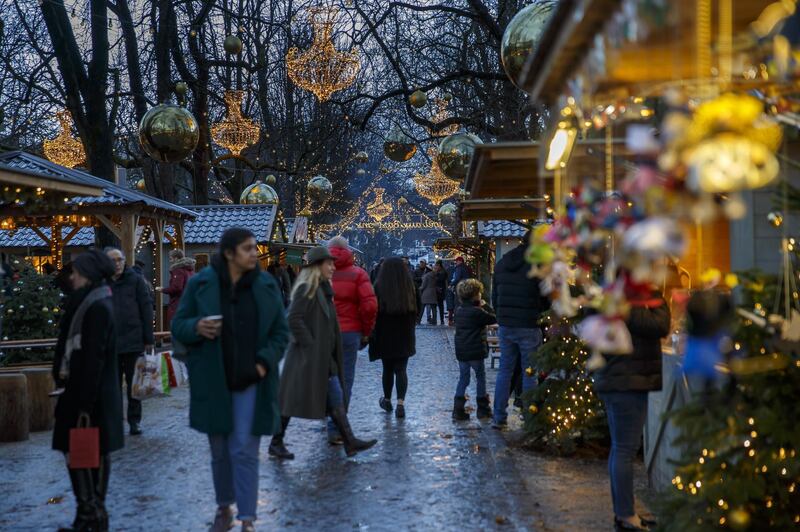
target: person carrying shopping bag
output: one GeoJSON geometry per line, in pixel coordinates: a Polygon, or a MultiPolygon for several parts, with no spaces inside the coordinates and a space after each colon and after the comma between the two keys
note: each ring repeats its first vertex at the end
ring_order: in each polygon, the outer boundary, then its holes
{"type": "Polygon", "coordinates": [[[277,402],[279,367],[289,336],[279,287],[273,278],[258,269],[258,249],[254,235],[247,229],[229,228],[221,237],[219,251],[211,260],[211,266],[203,269],[189,280],[172,323],[172,336],[187,347],[190,390],[190,427],[208,435],[211,454],[213,480],[218,507],[211,532],[221,532],[233,527],[234,517],[231,506],[235,501],[243,532],[254,531],[258,493],[259,447],[261,436],[274,434],[280,431],[280,414],[277,402]]]}

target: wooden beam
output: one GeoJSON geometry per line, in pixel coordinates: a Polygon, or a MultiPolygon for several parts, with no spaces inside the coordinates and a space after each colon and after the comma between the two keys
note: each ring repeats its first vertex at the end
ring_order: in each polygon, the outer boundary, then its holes
{"type": "Polygon", "coordinates": [[[122,233],[119,227],[109,218],[105,215],[101,214],[96,214],[95,217],[108,229],[119,239],[122,240],[122,233]]]}
{"type": "Polygon", "coordinates": [[[132,267],[135,263],[136,235],[136,228],[138,224],[138,216],[134,214],[129,214],[121,217],[121,222],[119,227],[120,231],[119,237],[121,242],[122,250],[126,258],[126,264],[132,267]]]}
{"type": "Polygon", "coordinates": [[[50,247],[52,243],[50,238],[47,237],[38,227],[34,226],[30,226],[30,229],[34,231],[34,233],[42,239],[46,246],[50,247]]]}
{"type": "Polygon", "coordinates": [[[101,196],[103,192],[102,188],[93,186],[52,179],[45,176],[41,176],[31,173],[13,171],[5,168],[0,170],[0,183],[8,183],[8,184],[61,192],[72,195],[79,196],[101,196]]]}
{"type": "Polygon", "coordinates": [[[65,237],[64,235],[62,242],[64,246],[65,245],[78,233],[81,228],[79,227],[73,227],[68,233],[65,237]]]}
{"type": "MultiPolygon", "coordinates": [[[[163,279],[164,249],[163,245],[165,222],[160,219],[150,219],[150,226],[154,237],[155,243],[154,264],[153,264],[156,287],[164,287],[163,279]]],[[[162,331],[164,328],[163,315],[163,294],[160,290],[155,292],[155,297],[156,331],[162,331]]]]}

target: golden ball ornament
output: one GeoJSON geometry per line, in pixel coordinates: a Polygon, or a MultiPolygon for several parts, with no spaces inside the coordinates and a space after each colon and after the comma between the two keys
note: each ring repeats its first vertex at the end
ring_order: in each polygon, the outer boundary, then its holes
{"type": "Polygon", "coordinates": [[[775,227],[779,227],[783,225],[784,220],[781,212],[775,211],[771,211],[773,212],[768,213],[767,218],[768,222],[775,227]]]}
{"type": "Polygon", "coordinates": [[[730,511],[728,515],[728,522],[731,528],[735,530],[746,530],[750,527],[751,521],[751,517],[749,512],[743,508],[739,507],[730,511]]]}
{"type": "Polygon", "coordinates": [[[322,203],[328,200],[332,193],[332,185],[328,178],[321,175],[316,175],[308,182],[307,189],[308,195],[313,202],[322,203]]]}
{"type": "Polygon", "coordinates": [[[533,415],[537,414],[539,410],[537,406],[535,405],[530,405],[528,409],[529,413],[533,415]]]}
{"type": "Polygon", "coordinates": [[[241,40],[238,36],[234,35],[228,35],[225,39],[223,45],[225,52],[230,55],[238,55],[242,52],[243,44],[241,40]]]}
{"type": "Polygon", "coordinates": [[[399,128],[395,127],[390,133],[384,143],[384,153],[386,157],[395,162],[402,162],[407,161],[413,157],[417,151],[417,147],[412,138],[405,133],[399,128]]]}
{"type": "Polygon", "coordinates": [[[442,140],[439,146],[439,151],[437,157],[437,161],[442,172],[449,178],[457,181],[466,177],[476,145],[483,143],[478,137],[472,134],[464,133],[458,133],[449,136],[442,140]]]}
{"type": "Polygon", "coordinates": [[[427,95],[424,91],[420,90],[416,90],[410,95],[409,100],[410,105],[416,108],[420,108],[424,107],[427,103],[427,95]]]}
{"type": "Polygon", "coordinates": [[[275,190],[269,185],[258,180],[243,191],[240,197],[240,203],[248,205],[260,204],[273,205],[279,205],[279,197],[275,190]]]}
{"type": "Polygon", "coordinates": [[[189,36],[193,38],[197,37],[197,31],[193,29],[189,31],[189,36]]]}
{"type": "Polygon", "coordinates": [[[277,184],[277,179],[275,175],[271,174],[270,174],[265,177],[264,182],[265,184],[271,186],[269,187],[273,187],[277,184]]]}
{"type": "Polygon", "coordinates": [[[180,96],[184,96],[187,94],[188,90],[188,85],[186,82],[180,81],[175,84],[175,93],[180,96]]]}
{"type": "Polygon", "coordinates": [[[369,156],[367,152],[362,150],[362,151],[357,152],[354,158],[358,163],[367,163],[369,160],[369,156]]]}
{"type": "Polygon", "coordinates": [[[140,191],[145,191],[146,189],[146,184],[144,178],[140,179],[136,182],[136,189],[140,191]]]}
{"type": "Polygon", "coordinates": [[[532,376],[533,374],[533,370],[531,367],[527,367],[525,370],[526,375],[528,376],[532,376]]]}
{"type": "Polygon", "coordinates": [[[455,226],[456,222],[457,214],[457,207],[452,203],[446,203],[440,207],[437,214],[440,223],[445,227],[451,227],[455,226]]]}
{"type": "Polygon", "coordinates": [[[541,39],[549,19],[549,15],[552,8],[547,4],[534,3],[520,10],[512,19],[506,28],[501,41],[501,58],[503,67],[508,77],[519,88],[523,90],[521,76],[526,60],[536,49],[541,39]]]}
{"type": "Polygon", "coordinates": [[[173,104],[162,104],[153,107],[145,113],[139,126],[139,139],[143,149],[153,159],[162,162],[177,162],[187,157],[196,148],[200,134],[197,120],[186,108],[173,104]]]}

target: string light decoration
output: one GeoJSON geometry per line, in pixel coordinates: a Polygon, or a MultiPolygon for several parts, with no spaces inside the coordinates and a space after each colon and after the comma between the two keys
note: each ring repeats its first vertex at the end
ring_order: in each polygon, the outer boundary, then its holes
{"type": "MultiPolygon", "coordinates": [[[[448,106],[452,98],[448,99],[444,98],[435,98],[434,101],[437,110],[431,118],[431,122],[438,124],[451,117],[448,106]]],[[[431,129],[428,133],[444,136],[448,136],[456,133],[460,128],[460,124],[455,123],[444,127],[437,132],[431,129]]]]}
{"type": "Polygon", "coordinates": [[[245,91],[233,90],[226,90],[224,96],[227,109],[227,117],[211,128],[211,136],[215,143],[230,151],[233,155],[240,155],[243,149],[256,143],[260,133],[260,127],[253,121],[242,114],[241,109],[245,91]]]}
{"type": "Polygon", "coordinates": [[[384,193],[385,189],[379,187],[374,189],[375,197],[371,203],[366,208],[367,214],[375,221],[380,222],[387,217],[394,211],[391,203],[384,200],[384,193]]]}
{"type": "Polygon", "coordinates": [[[433,205],[438,206],[446,199],[455,194],[459,187],[459,183],[450,179],[445,176],[439,167],[437,159],[437,151],[435,147],[428,148],[428,155],[432,162],[430,170],[427,174],[416,173],[413,179],[414,187],[419,195],[429,200],[433,205]]]}
{"type": "Polygon", "coordinates": [[[336,50],[333,41],[333,30],[338,10],[332,7],[316,7],[308,10],[308,19],[313,28],[314,36],[312,44],[306,51],[300,52],[298,48],[292,47],[286,55],[287,70],[290,80],[302,89],[310,91],[322,102],[327,101],[333,93],[351,86],[360,70],[359,50],[355,48],[345,52],[336,50]]]}
{"type": "Polygon", "coordinates": [[[60,133],[54,139],[44,140],[43,145],[43,151],[48,160],[65,167],[73,168],[83,163],[87,157],[82,142],[71,135],[72,126],[73,122],[71,114],[68,110],[64,109],[56,113],[56,118],[60,125],[60,133]]]}

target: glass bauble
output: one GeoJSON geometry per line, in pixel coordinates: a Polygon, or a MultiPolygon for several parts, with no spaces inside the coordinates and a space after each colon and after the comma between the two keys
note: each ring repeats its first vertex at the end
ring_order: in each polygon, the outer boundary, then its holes
{"type": "Polygon", "coordinates": [[[317,175],[308,182],[307,189],[308,195],[312,202],[322,203],[328,200],[332,193],[332,184],[327,178],[321,175],[317,175]]]}
{"type": "Polygon", "coordinates": [[[427,94],[421,90],[417,90],[410,95],[409,100],[410,105],[416,108],[420,108],[425,106],[427,102],[427,94]]]}
{"type": "Polygon", "coordinates": [[[271,186],[264,183],[259,180],[248,187],[242,192],[240,199],[240,203],[249,205],[256,204],[279,205],[279,198],[276,192],[271,186]]]}
{"type": "Polygon", "coordinates": [[[548,22],[552,7],[545,3],[534,3],[520,10],[509,23],[505,30],[501,43],[501,58],[504,70],[511,81],[518,87],[522,89],[521,74],[526,61],[530,55],[534,52],[540,41],[548,22]]]}
{"type": "Polygon", "coordinates": [[[483,143],[476,135],[465,133],[458,133],[449,136],[442,140],[439,146],[439,152],[437,156],[437,161],[442,172],[449,178],[453,180],[460,180],[464,178],[468,171],[476,145],[483,143]]]}
{"type": "Polygon", "coordinates": [[[268,174],[270,175],[267,175],[264,181],[265,184],[271,187],[275,186],[277,182],[277,179],[275,175],[272,174],[268,174]]]}
{"type": "Polygon", "coordinates": [[[198,124],[195,118],[186,108],[173,104],[163,104],[150,108],[142,119],[139,128],[139,139],[143,149],[152,158],[161,162],[178,162],[190,155],[197,145],[199,138],[199,131],[198,124]]]}
{"type": "Polygon", "coordinates": [[[417,147],[412,138],[405,133],[399,128],[395,127],[390,133],[384,143],[384,153],[387,158],[396,162],[403,162],[412,158],[416,152],[417,147]]]}
{"type": "Polygon", "coordinates": [[[227,54],[233,55],[237,55],[241,53],[243,46],[241,39],[235,35],[230,35],[225,38],[223,45],[224,49],[227,54]]]}
{"type": "Polygon", "coordinates": [[[449,228],[453,227],[455,225],[457,216],[457,207],[452,203],[446,203],[440,207],[438,211],[438,217],[439,221],[444,227],[449,228]]]}

